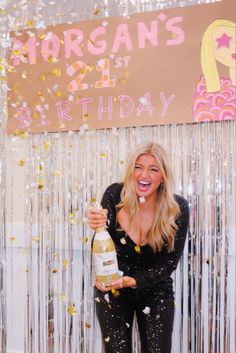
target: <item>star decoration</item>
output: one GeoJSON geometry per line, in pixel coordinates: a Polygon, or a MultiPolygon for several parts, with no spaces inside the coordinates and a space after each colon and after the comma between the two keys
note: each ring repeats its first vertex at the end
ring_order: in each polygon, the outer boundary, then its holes
{"type": "Polygon", "coordinates": [[[221,49],[219,48],[224,47],[229,48],[230,46],[230,42],[232,38],[233,37],[228,36],[226,33],[223,33],[222,36],[216,39],[217,43],[217,49],[221,49]]]}

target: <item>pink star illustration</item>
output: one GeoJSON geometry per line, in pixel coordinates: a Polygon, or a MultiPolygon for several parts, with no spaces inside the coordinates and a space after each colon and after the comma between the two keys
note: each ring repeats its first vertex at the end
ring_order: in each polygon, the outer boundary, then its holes
{"type": "Polygon", "coordinates": [[[217,49],[222,48],[220,47],[224,47],[229,48],[230,46],[230,42],[232,38],[232,37],[229,36],[225,33],[223,33],[222,36],[216,39],[217,43],[217,49]]]}

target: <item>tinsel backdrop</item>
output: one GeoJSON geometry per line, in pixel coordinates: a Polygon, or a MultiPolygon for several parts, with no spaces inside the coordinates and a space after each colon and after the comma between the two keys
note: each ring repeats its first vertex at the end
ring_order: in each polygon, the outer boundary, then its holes
{"type": "MultiPolygon", "coordinates": [[[[162,144],[167,150],[171,158],[176,182],[176,191],[188,200],[191,212],[190,227],[184,254],[174,276],[174,284],[176,296],[176,307],[172,353],[235,353],[235,324],[236,302],[235,273],[235,121],[224,122],[171,125],[133,128],[116,128],[93,131],[87,130],[72,132],[6,136],[4,130],[7,114],[6,53],[10,30],[27,28],[27,24],[46,25],[94,18],[94,10],[98,16],[127,15],[135,12],[148,11],[180,6],[197,5],[200,1],[154,1],[146,0],[102,1],[98,2],[77,0],[69,1],[0,1],[1,58],[0,167],[0,347],[1,353],[101,353],[101,336],[94,312],[93,285],[90,248],[92,233],[86,225],[86,212],[93,198],[100,199],[105,188],[111,183],[122,179],[127,153],[142,141],[152,140],[162,144]],[[20,223],[14,219],[19,210],[23,216],[20,223]]],[[[136,327],[134,327],[133,353],[140,353],[136,327]]]]}

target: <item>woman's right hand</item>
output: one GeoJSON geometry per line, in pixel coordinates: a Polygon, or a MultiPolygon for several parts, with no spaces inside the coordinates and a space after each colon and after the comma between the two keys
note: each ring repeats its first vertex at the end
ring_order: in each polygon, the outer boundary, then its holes
{"type": "Polygon", "coordinates": [[[108,210],[106,209],[95,207],[90,207],[87,214],[88,224],[91,229],[95,230],[98,228],[99,228],[103,227],[107,225],[107,222],[108,210]]]}

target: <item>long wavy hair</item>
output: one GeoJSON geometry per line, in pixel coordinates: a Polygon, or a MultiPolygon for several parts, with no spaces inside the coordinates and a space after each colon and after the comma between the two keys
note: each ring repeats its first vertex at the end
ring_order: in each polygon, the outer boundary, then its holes
{"type": "Polygon", "coordinates": [[[139,203],[138,198],[135,192],[133,179],[136,161],[139,156],[145,154],[150,154],[155,158],[162,174],[163,180],[157,191],[157,198],[154,221],[151,227],[146,232],[147,243],[151,246],[154,252],[161,251],[165,243],[167,242],[169,251],[172,251],[174,247],[174,238],[178,227],[175,221],[180,213],[179,205],[175,200],[172,190],[173,184],[173,177],[168,157],[166,152],[158,143],[148,142],[137,148],[129,157],[123,182],[124,184],[121,194],[121,201],[116,208],[119,210],[123,207],[130,220],[130,225],[135,228],[138,226],[135,223],[135,215],[139,207],[139,203]]]}

